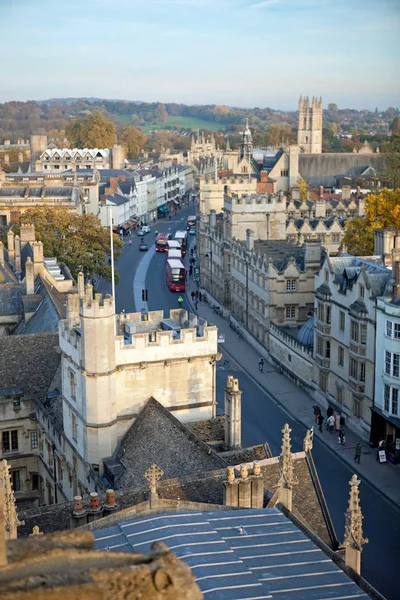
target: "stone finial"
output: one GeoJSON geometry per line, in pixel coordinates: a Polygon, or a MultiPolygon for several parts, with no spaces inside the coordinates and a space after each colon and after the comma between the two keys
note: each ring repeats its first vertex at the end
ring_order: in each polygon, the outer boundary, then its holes
{"type": "Polygon", "coordinates": [[[228,466],[227,469],[227,480],[228,482],[232,482],[235,481],[235,471],[234,467],[230,466],[228,466]]]}
{"type": "Polygon", "coordinates": [[[312,450],[313,446],[313,438],[312,433],[310,429],[307,429],[305,437],[303,441],[303,448],[305,452],[308,452],[312,450]]]}
{"type": "Polygon", "coordinates": [[[163,474],[163,472],[159,466],[155,464],[151,464],[153,465],[145,472],[144,477],[148,480],[151,494],[157,494],[157,488],[156,490],[157,483],[161,478],[163,474]]]}
{"type": "Polygon", "coordinates": [[[260,465],[258,461],[255,461],[253,464],[253,474],[254,476],[258,476],[261,475],[261,469],[260,465]]]}
{"type": "Polygon", "coordinates": [[[247,465],[241,465],[240,472],[240,477],[243,479],[247,479],[248,477],[248,469],[247,465]]]}
{"type": "Polygon", "coordinates": [[[0,478],[0,568],[7,564],[6,534],[5,523],[5,493],[3,481],[0,478]]]}
{"type": "Polygon", "coordinates": [[[9,470],[9,466],[6,460],[2,460],[0,463],[0,480],[4,488],[4,519],[6,535],[6,539],[17,539],[17,527],[23,524],[23,523],[19,521],[15,505],[15,499],[9,470]]]}
{"type": "Polygon", "coordinates": [[[83,298],[85,294],[85,289],[84,274],[83,272],[79,272],[78,275],[78,292],[79,298],[83,298]]]}
{"type": "Polygon", "coordinates": [[[361,511],[359,496],[359,488],[360,481],[354,473],[349,483],[350,489],[348,507],[345,514],[346,519],[345,524],[345,535],[343,545],[346,551],[345,563],[358,573],[361,571],[361,556],[362,546],[369,541],[363,537],[362,525],[363,517],[361,511]]]}
{"type": "Polygon", "coordinates": [[[293,461],[291,450],[291,441],[290,437],[291,429],[288,424],[285,424],[283,429],[281,430],[283,434],[281,453],[279,460],[280,468],[280,479],[283,483],[285,487],[291,489],[294,482],[293,461]]]}
{"type": "Polygon", "coordinates": [[[34,527],[33,525],[32,533],[28,535],[31,537],[32,536],[39,536],[44,535],[43,532],[40,532],[39,526],[35,525],[34,527]]]}

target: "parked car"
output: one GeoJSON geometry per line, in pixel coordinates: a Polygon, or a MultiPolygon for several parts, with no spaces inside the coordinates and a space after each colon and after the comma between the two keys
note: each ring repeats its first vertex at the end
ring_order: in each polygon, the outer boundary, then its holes
{"type": "Polygon", "coordinates": [[[140,237],[142,237],[148,233],[148,231],[145,231],[144,227],[143,227],[137,231],[137,235],[140,237]]]}
{"type": "Polygon", "coordinates": [[[146,225],[141,228],[143,232],[144,231],[146,233],[151,233],[151,227],[147,225],[146,225]]]}
{"type": "Polygon", "coordinates": [[[143,243],[142,242],[139,246],[139,251],[148,251],[148,247],[147,244],[143,243]]]}
{"type": "Polygon", "coordinates": [[[189,230],[189,234],[192,235],[196,235],[196,229],[195,227],[191,227],[189,230]]]}

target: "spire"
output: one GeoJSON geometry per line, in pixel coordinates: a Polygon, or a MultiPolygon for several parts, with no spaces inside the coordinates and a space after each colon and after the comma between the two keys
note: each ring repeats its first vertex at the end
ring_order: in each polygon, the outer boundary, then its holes
{"type": "Polygon", "coordinates": [[[226,144],[226,151],[230,151],[231,150],[230,146],[229,137],[227,137],[226,144]]]}
{"type": "Polygon", "coordinates": [[[9,471],[9,466],[6,460],[2,460],[0,463],[0,484],[4,489],[4,520],[6,536],[6,539],[17,539],[17,527],[23,524],[23,523],[19,521],[15,505],[15,499],[12,487],[11,479],[9,471]]]}
{"type": "Polygon", "coordinates": [[[280,470],[280,481],[283,485],[285,487],[291,490],[294,482],[293,462],[291,450],[291,441],[290,436],[291,430],[288,424],[285,424],[283,429],[281,430],[283,434],[281,453],[279,460],[280,470]]]}
{"type": "Polygon", "coordinates": [[[349,500],[348,507],[345,514],[346,519],[345,526],[345,536],[343,546],[346,550],[346,555],[345,559],[346,565],[350,566],[358,573],[360,573],[361,567],[361,556],[362,546],[369,540],[363,537],[362,525],[363,517],[361,511],[359,496],[359,488],[360,481],[354,473],[349,483],[350,487],[349,500]]]}
{"type": "Polygon", "coordinates": [[[306,435],[303,441],[303,448],[305,452],[309,452],[312,450],[313,446],[313,437],[310,429],[309,428],[306,432],[306,435]]]}

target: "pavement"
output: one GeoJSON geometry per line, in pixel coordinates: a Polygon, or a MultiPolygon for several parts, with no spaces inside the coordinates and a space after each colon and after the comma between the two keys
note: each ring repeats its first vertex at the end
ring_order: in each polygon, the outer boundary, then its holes
{"type": "MultiPolygon", "coordinates": [[[[330,433],[326,430],[326,418],[325,409],[321,408],[325,420],[320,433],[318,426],[314,421],[313,406],[316,402],[309,394],[280,372],[269,361],[264,361],[263,372],[260,372],[258,363],[260,356],[254,348],[245,340],[239,337],[230,326],[228,321],[213,310],[208,303],[199,302],[197,312],[191,298],[191,292],[198,289],[196,283],[189,277],[186,288],[187,300],[193,312],[198,314],[209,322],[217,326],[219,333],[225,335],[225,342],[218,347],[224,358],[233,361],[243,369],[258,386],[284,409],[287,414],[304,425],[305,428],[314,428],[314,436],[338,456],[342,461],[346,462],[359,477],[367,481],[380,492],[386,495],[389,500],[400,507],[400,467],[389,462],[379,463],[376,459],[376,450],[346,427],[345,432],[345,445],[339,444],[336,432],[330,433]],[[354,460],[355,448],[359,441],[362,449],[360,465],[354,460]]],[[[186,257],[191,257],[189,251],[186,257]]],[[[219,305],[218,300],[213,302],[219,305]]]]}

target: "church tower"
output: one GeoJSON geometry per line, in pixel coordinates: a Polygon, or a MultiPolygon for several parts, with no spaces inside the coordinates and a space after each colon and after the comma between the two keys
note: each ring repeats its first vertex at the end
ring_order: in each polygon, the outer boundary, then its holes
{"type": "Polygon", "coordinates": [[[248,157],[253,158],[253,146],[252,135],[249,126],[248,119],[246,119],[246,127],[242,134],[242,139],[240,149],[240,160],[244,157],[248,157]]]}
{"type": "Polygon", "coordinates": [[[311,105],[310,107],[309,98],[301,96],[299,102],[298,133],[298,137],[297,142],[300,147],[302,152],[312,154],[318,154],[322,152],[322,98],[313,97],[311,105]]]}

